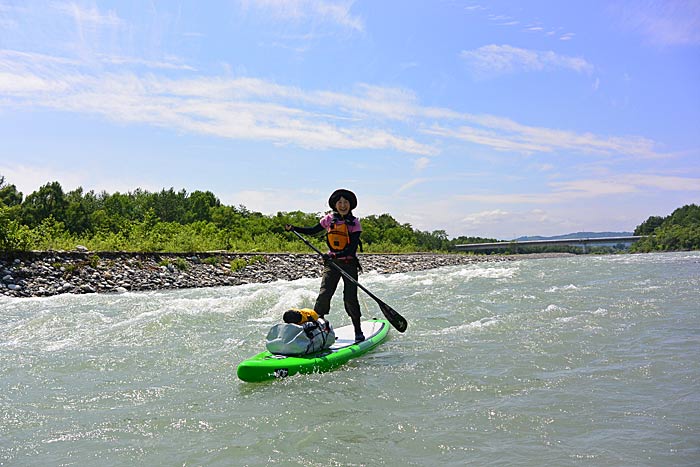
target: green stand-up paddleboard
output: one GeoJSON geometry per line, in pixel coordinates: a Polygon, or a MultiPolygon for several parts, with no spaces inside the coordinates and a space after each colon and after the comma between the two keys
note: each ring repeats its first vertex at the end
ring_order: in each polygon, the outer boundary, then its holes
{"type": "Polygon", "coordinates": [[[354,336],[354,329],[352,325],[345,326],[335,329],[336,341],[330,348],[316,353],[300,356],[292,356],[276,355],[266,351],[258,354],[240,363],[237,369],[237,374],[240,379],[247,382],[258,382],[291,376],[298,373],[303,374],[330,371],[344,364],[351,359],[358,357],[375,348],[387,338],[390,326],[387,320],[374,319],[362,322],[361,326],[366,339],[360,343],[355,343],[354,336]]]}

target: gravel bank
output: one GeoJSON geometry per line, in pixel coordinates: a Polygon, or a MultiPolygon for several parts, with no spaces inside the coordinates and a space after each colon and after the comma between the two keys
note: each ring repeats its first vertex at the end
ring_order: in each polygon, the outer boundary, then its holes
{"type": "MultiPolygon", "coordinates": [[[[28,252],[0,259],[0,294],[17,297],[50,296],[65,293],[120,293],[132,291],[221,286],[270,282],[278,280],[293,280],[305,277],[321,277],[322,262],[319,256],[314,254],[241,254],[219,253],[179,254],[93,252],[84,251],[68,252],[28,252]]],[[[402,254],[398,255],[364,254],[360,257],[364,272],[375,271],[384,274],[425,270],[445,266],[541,257],[544,255],[512,256],[480,256],[456,254],[402,254]]]]}

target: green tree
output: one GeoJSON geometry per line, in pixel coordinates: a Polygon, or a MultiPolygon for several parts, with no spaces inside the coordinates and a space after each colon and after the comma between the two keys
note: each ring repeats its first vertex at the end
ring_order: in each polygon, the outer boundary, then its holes
{"type": "Polygon", "coordinates": [[[97,198],[93,191],[83,194],[82,186],[66,194],[67,205],[65,219],[66,228],[71,232],[77,234],[82,234],[88,232],[93,232],[93,214],[97,209],[98,205],[97,198]]]}
{"type": "MultiPolygon", "coordinates": [[[[636,252],[663,251],[693,250],[700,249],[700,207],[694,204],[690,204],[677,209],[652,230],[648,237],[641,240],[632,245],[631,251],[636,252]]],[[[650,218],[635,229],[635,233],[640,232],[649,232],[649,226],[659,223],[657,218],[650,218]]]]}
{"type": "Polygon", "coordinates": [[[310,227],[317,224],[322,216],[322,214],[311,214],[298,211],[294,211],[290,212],[279,212],[274,216],[272,226],[271,228],[274,233],[285,234],[284,226],[287,224],[303,227],[310,227]]]}
{"type": "Polygon", "coordinates": [[[0,204],[0,251],[4,252],[22,250],[28,250],[31,243],[30,233],[28,228],[11,217],[9,208],[0,204]]]}
{"type": "Polygon", "coordinates": [[[684,227],[688,227],[700,224],[700,206],[693,204],[689,205],[686,205],[675,210],[667,220],[667,223],[684,227]]]}
{"type": "MultiPolygon", "coordinates": [[[[32,246],[37,249],[41,250],[58,249],[64,249],[66,245],[71,243],[69,233],[66,231],[64,223],[55,219],[51,214],[41,221],[39,225],[34,228],[31,232],[32,240],[32,246]]],[[[75,245],[70,245],[71,248],[75,245]]]]}
{"type": "Polygon", "coordinates": [[[163,189],[159,193],[155,193],[150,196],[150,204],[148,207],[153,209],[157,216],[164,222],[176,222],[183,223],[185,218],[185,213],[187,212],[186,203],[187,194],[184,189],[176,193],[173,187],[167,190],[163,189]]]}
{"type": "Polygon", "coordinates": [[[401,230],[401,226],[399,222],[394,219],[391,215],[385,213],[378,216],[376,215],[370,215],[361,219],[363,230],[362,239],[363,243],[370,245],[376,243],[380,243],[384,241],[388,241],[387,236],[387,232],[391,229],[397,229],[395,233],[392,236],[398,239],[403,238],[399,230],[401,230]]]}
{"type": "Polygon", "coordinates": [[[243,215],[234,207],[230,206],[220,205],[221,206],[216,206],[211,209],[211,220],[220,228],[234,230],[240,228],[244,221],[243,215]]]}
{"type": "Polygon", "coordinates": [[[0,206],[5,206],[9,207],[21,205],[23,198],[22,193],[16,190],[16,185],[6,184],[4,176],[0,175],[0,206]]]}
{"type": "Polygon", "coordinates": [[[492,238],[488,238],[468,236],[461,236],[453,239],[449,241],[451,247],[454,247],[455,245],[477,243],[494,243],[499,240],[492,238]]]}
{"type": "Polygon", "coordinates": [[[200,191],[195,191],[190,194],[186,201],[186,211],[184,217],[184,223],[187,224],[200,221],[212,221],[212,209],[221,205],[221,204],[214,194],[209,191],[204,192],[200,191]]]}
{"type": "Polygon", "coordinates": [[[21,216],[22,222],[30,227],[36,227],[45,219],[51,216],[56,220],[61,222],[65,219],[68,203],[62,188],[59,182],[55,181],[43,186],[37,191],[29,195],[24,201],[21,206],[21,216]]]}
{"type": "Polygon", "coordinates": [[[659,216],[651,216],[634,230],[634,235],[649,235],[653,234],[656,229],[664,222],[664,218],[659,216]]]}
{"type": "Polygon", "coordinates": [[[447,250],[449,245],[448,234],[443,230],[436,230],[432,232],[423,232],[417,229],[415,232],[416,245],[419,250],[426,251],[430,251],[447,250]]]}

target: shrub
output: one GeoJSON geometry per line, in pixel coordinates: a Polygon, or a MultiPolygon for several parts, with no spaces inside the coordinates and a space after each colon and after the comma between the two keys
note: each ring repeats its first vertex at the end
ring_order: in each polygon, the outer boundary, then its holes
{"type": "Polygon", "coordinates": [[[248,264],[245,259],[241,258],[236,258],[230,262],[230,266],[231,272],[236,272],[245,268],[248,264]]]}

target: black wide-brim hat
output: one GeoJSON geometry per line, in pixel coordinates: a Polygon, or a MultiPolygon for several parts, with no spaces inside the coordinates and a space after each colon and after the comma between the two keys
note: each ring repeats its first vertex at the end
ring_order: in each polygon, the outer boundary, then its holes
{"type": "Polygon", "coordinates": [[[351,211],[357,207],[357,199],[356,195],[352,192],[346,189],[339,189],[334,191],[330,197],[328,202],[331,209],[336,210],[335,205],[341,197],[346,199],[350,204],[351,211]]]}

